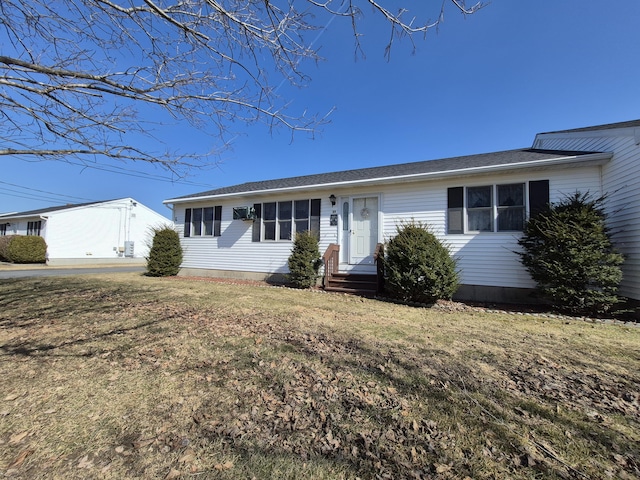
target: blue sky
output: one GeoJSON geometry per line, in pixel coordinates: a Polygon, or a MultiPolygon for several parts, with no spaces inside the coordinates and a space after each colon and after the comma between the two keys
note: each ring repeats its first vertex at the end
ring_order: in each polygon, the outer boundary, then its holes
{"type": "MultiPolygon", "coordinates": [[[[323,114],[335,109],[313,140],[304,134],[293,136],[286,130],[269,131],[264,125],[231,125],[237,133],[231,150],[222,153],[219,166],[205,171],[193,171],[192,184],[168,182],[169,174],[146,164],[120,164],[122,174],[51,161],[33,162],[4,156],[0,182],[0,212],[22,211],[62,204],[130,197],[169,217],[170,211],[161,204],[165,199],[243,182],[511,149],[530,146],[536,133],[640,118],[640,4],[637,0],[529,1],[493,0],[486,8],[466,18],[449,8],[439,31],[430,31],[425,39],[417,38],[415,54],[409,41],[396,42],[389,62],[383,57],[389,27],[365,8],[363,45],[367,59],[355,58],[350,26],[345,22],[333,20],[316,43],[325,61],[305,68],[312,79],[306,89],[283,85],[278,92],[291,103],[293,110],[323,114]]],[[[212,138],[177,123],[168,141],[178,148],[195,146],[202,151],[213,148],[212,138]]],[[[430,2],[436,17],[441,2],[430,2]]]]}

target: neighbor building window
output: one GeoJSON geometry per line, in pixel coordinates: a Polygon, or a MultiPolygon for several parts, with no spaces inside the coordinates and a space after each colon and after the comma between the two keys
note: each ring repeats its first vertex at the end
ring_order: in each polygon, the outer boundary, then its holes
{"type": "Polygon", "coordinates": [[[447,234],[453,234],[487,232],[515,232],[524,230],[527,207],[526,201],[527,197],[530,215],[537,213],[549,202],[549,180],[532,181],[527,184],[519,183],[449,188],[447,194],[447,234]]]}
{"type": "Polygon", "coordinates": [[[213,206],[215,207],[193,208],[187,208],[185,211],[184,232],[183,233],[184,237],[207,236],[221,236],[221,228],[222,206],[213,206]]]}
{"type": "Polygon", "coordinates": [[[40,236],[41,232],[41,220],[37,220],[39,221],[29,221],[27,225],[27,235],[36,236],[40,236]]]}
{"type": "Polygon", "coordinates": [[[315,233],[319,238],[320,224],[320,199],[302,200],[258,203],[253,205],[255,216],[253,223],[252,241],[256,242],[265,241],[290,241],[294,238],[296,233],[309,230],[315,233]]]}

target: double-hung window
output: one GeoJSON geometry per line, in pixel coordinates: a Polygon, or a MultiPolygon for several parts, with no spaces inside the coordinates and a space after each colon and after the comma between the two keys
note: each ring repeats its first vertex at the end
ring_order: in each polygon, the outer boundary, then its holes
{"type": "Polygon", "coordinates": [[[320,226],[320,199],[300,200],[273,202],[267,202],[253,205],[255,216],[253,224],[252,241],[256,242],[265,241],[290,241],[294,238],[296,233],[310,230],[319,236],[320,226]]]}
{"type": "Polygon", "coordinates": [[[452,234],[488,232],[515,232],[523,230],[526,218],[527,206],[531,215],[542,209],[549,201],[549,180],[542,180],[525,183],[516,183],[448,188],[447,196],[447,233],[452,234]]]}
{"type": "Polygon", "coordinates": [[[497,185],[496,189],[497,193],[497,227],[498,231],[521,231],[524,229],[525,215],[525,184],[508,184],[506,185],[497,185]]]}
{"type": "Polygon", "coordinates": [[[222,206],[213,206],[215,207],[193,208],[188,208],[185,210],[184,233],[184,237],[209,236],[221,236],[221,228],[222,206]]]}
{"type": "Polygon", "coordinates": [[[41,232],[41,224],[42,224],[41,220],[37,220],[39,221],[29,221],[27,225],[27,235],[34,236],[40,236],[41,232]]]}
{"type": "Polygon", "coordinates": [[[476,187],[467,187],[467,229],[470,231],[493,231],[493,186],[480,186],[476,187]]]}

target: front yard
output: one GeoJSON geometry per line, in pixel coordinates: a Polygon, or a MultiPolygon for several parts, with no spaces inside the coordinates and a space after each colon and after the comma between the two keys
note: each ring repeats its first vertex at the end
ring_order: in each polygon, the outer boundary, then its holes
{"type": "Polygon", "coordinates": [[[221,478],[292,479],[439,478],[443,479],[640,478],[640,328],[547,317],[484,312],[479,309],[414,308],[350,296],[278,288],[178,279],[154,279],[132,274],[0,281],[0,474],[10,478],[221,478]]]}

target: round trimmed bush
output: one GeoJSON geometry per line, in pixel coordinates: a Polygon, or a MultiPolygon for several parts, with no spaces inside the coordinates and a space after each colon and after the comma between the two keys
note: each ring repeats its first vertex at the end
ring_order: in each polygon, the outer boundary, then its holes
{"type": "Polygon", "coordinates": [[[46,256],[47,246],[43,237],[32,235],[16,235],[11,237],[4,248],[3,256],[9,261],[15,263],[46,263],[46,256]]]}
{"type": "Polygon", "coordinates": [[[577,192],[559,203],[551,206],[530,219],[525,226],[524,233],[519,242],[523,251],[519,253],[521,261],[537,285],[538,290],[544,298],[551,302],[556,308],[578,314],[599,314],[609,312],[619,300],[617,293],[622,277],[621,266],[625,258],[615,250],[605,221],[604,204],[606,197],[593,198],[588,194],[577,192]]]}
{"type": "Polygon", "coordinates": [[[183,256],[183,251],[178,233],[173,229],[169,227],[161,227],[153,230],[153,239],[147,260],[147,270],[146,275],[158,277],[169,276],[175,276],[179,271],[183,256]]]}
{"type": "Polygon", "coordinates": [[[458,287],[458,273],[456,267],[456,262],[452,257],[449,250],[424,224],[413,222],[397,226],[397,235],[387,242],[384,253],[385,291],[391,297],[405,302],[432,303],[439,299],[450,299],[458,287]]]}

